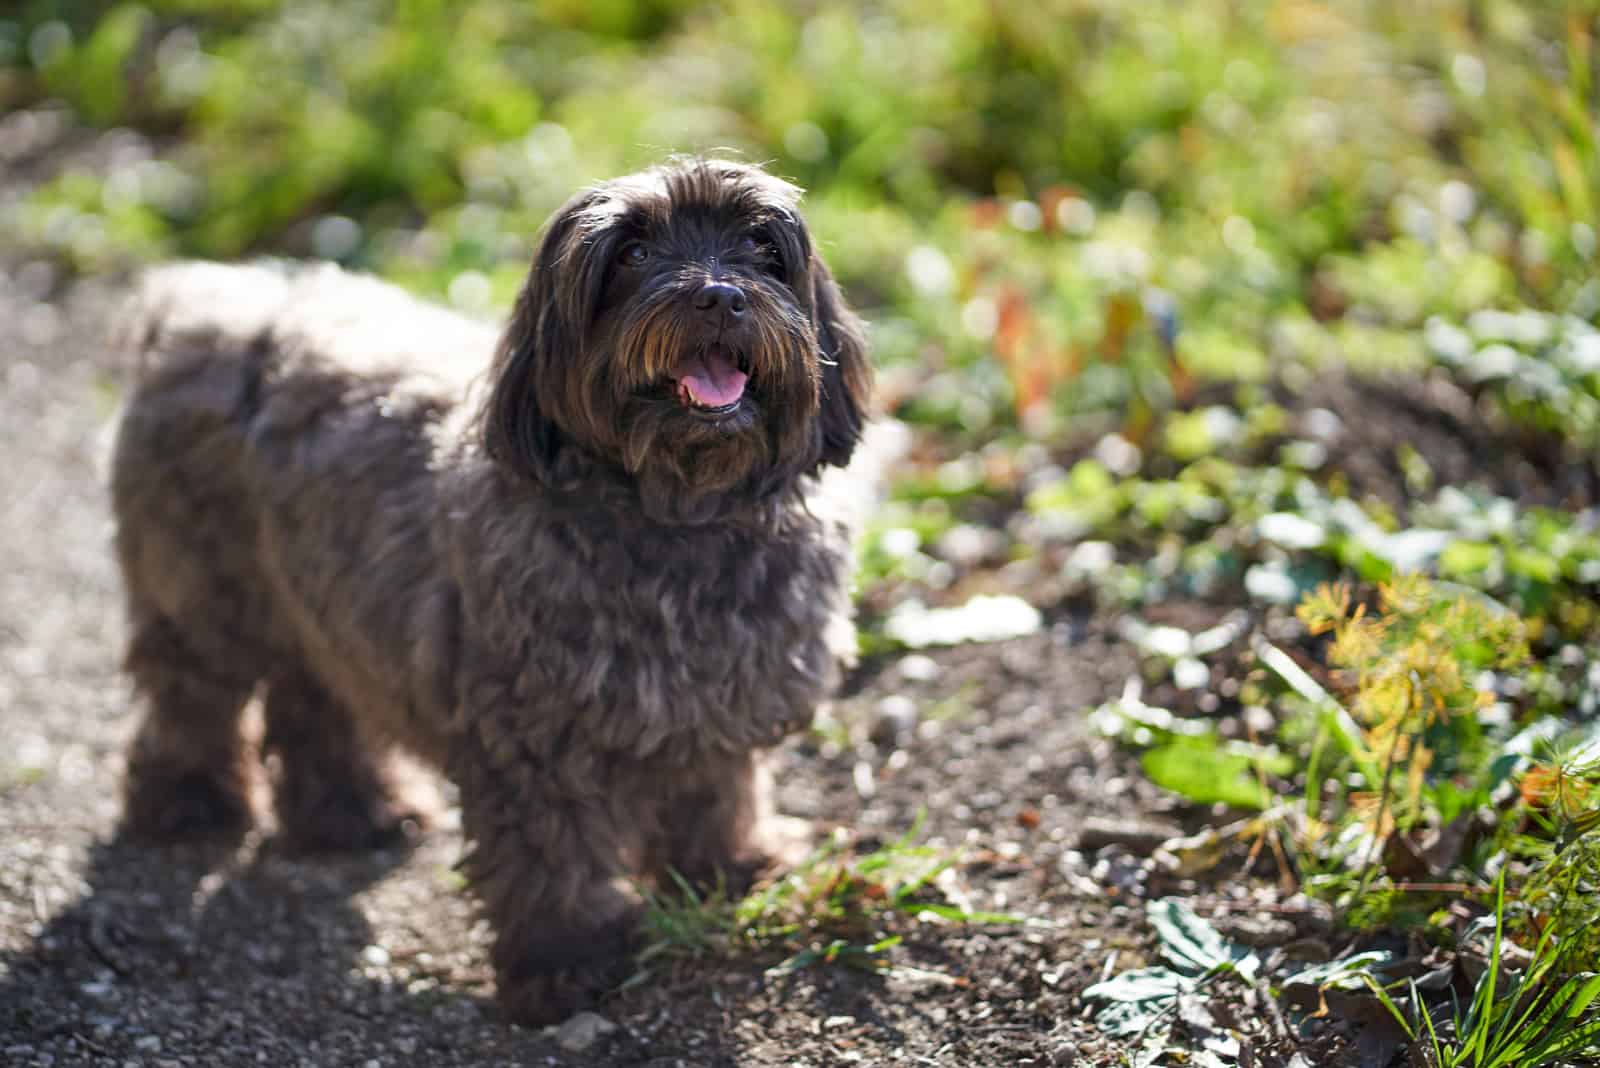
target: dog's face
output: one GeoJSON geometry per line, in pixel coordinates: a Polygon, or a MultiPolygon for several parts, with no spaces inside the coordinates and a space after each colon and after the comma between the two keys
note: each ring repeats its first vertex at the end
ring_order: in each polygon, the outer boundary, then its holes
{"type": "Polygon", "coordinates": [[[674,519],[706,519],[740,497],[763,497],[819,464],[846,464],[861,430],[871,385],[860,324],[844,304],[798,213],[798,189],[749,165],[697,159],[652,169],[582,192],[553,216],[498,352],[482,424],[487,453],[529,477],[558,485],[598,459],[634,477],[649,510],[674,519]]]}

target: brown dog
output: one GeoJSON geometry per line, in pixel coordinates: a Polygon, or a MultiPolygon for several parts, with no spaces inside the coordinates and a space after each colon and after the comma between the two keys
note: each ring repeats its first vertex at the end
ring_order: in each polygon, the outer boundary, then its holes
{"type": "Polygon", "coordinates": [[[698,159],[659,167],[581,192],[553,217],[477,399],[470,384],[494,342],[480,327],[377,282],[326,268],[292,272],[198,264],[162,269],[147,279],[126,326],[143,365],[115,442],[113,493],[131,626],[127,665],[148,708],[129,756],[125,815],[132,831],[167,836],[240,827],[248,821],[249,760],[238,729],[241,709],[260,687],[282,831],[309,847],[362,847],[393,833],[400,819],[385,779],[384,744],[396,741],[438,766],[459,786],[470,852],[464,867],[497,932],[493,954],[503,1005],[522,1022],[560,1018],[612,980],[638,930],[636,884],[674,869],[692,880],[744,882],[764,861],[759,751],[807,724],[833,678],[850,564],[844,525],[821,517],[807,499],[822,468],[847,463],[862,431],[871,381],[862,335],[797,215],[798,190],[750,166],[698,159]]]}

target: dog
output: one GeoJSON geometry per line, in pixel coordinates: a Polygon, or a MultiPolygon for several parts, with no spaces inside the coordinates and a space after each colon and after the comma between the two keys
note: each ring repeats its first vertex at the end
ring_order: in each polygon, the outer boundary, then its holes
{"type": "Polygon", "coordinates": [[[287,841],[313,849],[361,848],[393,838],[409,815],[394,791],[386,755],[397,745],[436,767],[458,786],[467,849],[461,865],[491,924],[499,1000],[512,1020],[536,1024],[562,1018],[613,985],[641,933],[640,885],[747,885],[775,852],[761,753],[807,724],[835,681],[849,635],[849,525],[816,506],[819,478],[848,464],[868,423],[872,379],[862,324],[847,306],[798,213],[799,189],[748,164],[680,159],[579,192],[548,223],[503,334],[341,269],[181,264],[155,270],[139,288],[120,330],[139,367],[116,433],[109,473],[130,630],[125,664],[144,712],[127,757],[123,818],[130,833],[162,839],[248,827],[254,754],[241,735],[241,710],[259,693],[278,827],[287,841]]]}

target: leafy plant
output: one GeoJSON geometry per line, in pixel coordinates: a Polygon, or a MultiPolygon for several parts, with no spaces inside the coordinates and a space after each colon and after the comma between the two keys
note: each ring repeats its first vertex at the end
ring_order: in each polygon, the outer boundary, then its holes
{"type": "MultiPolygon", "coordinates": [[[[1145,916],[1158,937],[1161,955],[1168,963],[1126,971],[1088,987],[1083,994],[1086,999],[1107,1002],[1096,1015],[1097,1026],[1112,1035],[1136,1039],[1139,1049],[1135,1063],[1152,1065],[1171,1046],[1170,1036],[1184,999],[1194,1000],[1219,981],[1231,976],[1253,984],[1260,974],[1261,960],[1249,948],[1229,941],[1180,899],[1170,898],[1148,903],[1145,916]]],[[[1201,1056],[1206,1064],[1221,1063],[1207,1050],[1184,1052],[1188,1056],[1201,1056]]],[[[1203,1008],[1189,1012],[1189,1019],[1205,1015],[1203,1008]]]]}
{"type": "Polygon", "coordinates": [[[1402,1010],[1389,991],[1368,976],[1366,980],[1408,1037],[1420,1047],[1430,1068],[1539,1068],[1571,1064],[1574,1057],[1600,1055],[1600,973],[1574,970],[1571,944],[1562,945],[1548,932],[1539,938],[1528,964],[1517,973],[1508,971],[1503,954],[1506,912],[1505,879],[1503,873],[1497,881],[1492,939],[1483,971],[1467,1007],[1451,1002],[1439,1015],[1429,1010],[1412,980],[1407,987],[1409,1012],[1402,1010]]]}
{"type": "Polygon", "coordinates": [[[1478,683],[1479,672],[1520,667],[1530,655],[1520,619],[1479,597],[1443,596],[1429,579],[1413,573],[1379,586],[1379,610],[1369,616],[1365,603],[1353,603],[1349,585],[1324,585],[1299,605],[1296,613],[1313,635],[1332,633],[1328,661],[1354,675],[1350,708],[1364,730],[1363,741],[1374,761],[1383,767],[1381,781],[1366,784],[1375,793],[1357,800],[1376,839],[1413,826],[1423,815],[1426,786],[1439,777],[1481,771],[1484,739],[1479,714],[1495,697],[1478,683]],[[1404,784],[1394,782],[1398,770],[1404,784]]]}
{"type": "Polygon", "coordinates": [[[645,901],[648,944],[638,957],[645,971],[629,982],[639,982],[656,962],[740,953],[763,955],[780,952],[785,955],[774,971],[788,971],[820,964],[836,964],[879,972],[890,967],[886,953],[902,939],[888,930],[897,918],[928,918],[952,923],[1013,924],[1024,922],[1015,915],[977,910],[948,901],[938,888],[939,876],[953,869],[955,858],[946,852],[914,844],[921,826],[921,817],[904,836],[863,855],[852,854],[842,836],[831,836],[793,870],[735,900],[721,888],[698,889],[674,873],[674,887],[639,889],[645,901]]]}

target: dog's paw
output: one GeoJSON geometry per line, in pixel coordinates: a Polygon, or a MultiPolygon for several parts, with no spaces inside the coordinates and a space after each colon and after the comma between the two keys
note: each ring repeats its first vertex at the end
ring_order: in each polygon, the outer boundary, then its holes
{"type": "Polygon", "coordinates": [[[420,811],[396,801],[380,790],[363,790],[347,785],[331,785],[313,798],[299,797],[294,805],[286,806],[280,801],[278,813],[285,844],[291,849],[302,852],[355,852],[396,847],[410,843],[424,830],[425,820],[420,811]]]}
{"type": "Polygon", "coordinates": [[[593,1007],[604,994],[616,988],[626,977],[626,970],[617,962],[606,965],[596,964],[566,972],[533,977],[501,986],[497,997],[503,1013],[510,1022],[528,1027],[540,1027],[560,1023],[580,1011],[593,1007]]]}
{"type": "Polygon", "coordinates": [[[634,953],[640,943],[640,918],[635,911],[597,930],[551,933],[522,947],[519,966],[498,973],[498,1001],[509,1020],[522,1025],[541,1026],[565,1020],[576,1012],[591,1007],[604,995],[616,989],[634,972],[634,953]]]}
{"type": "Polygon", "coordinates": [[[131,770],[125,789],[124,831],[132,837],[156,842],[206,838],[232,838],[240,835],[252,825],[253,818],[244,783],[236,776],[207,769],[174,770],[145,767],[131,770]]]}

